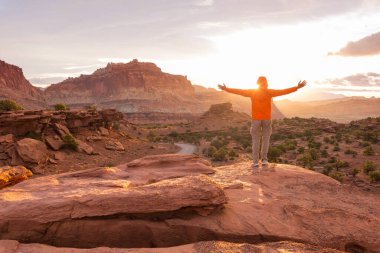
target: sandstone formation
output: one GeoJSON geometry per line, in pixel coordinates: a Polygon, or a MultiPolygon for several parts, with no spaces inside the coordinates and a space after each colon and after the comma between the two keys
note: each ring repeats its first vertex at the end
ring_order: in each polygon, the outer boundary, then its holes
{"type": "Polygon", "coordinates": [[[210,106],[209,110],[202,115],[191,123],[191,129],[194,131],[210,131],[217,130],[228,129],[232,127],[236,127],[240,128],[243,126],[247,126],[250,122],[251,118],[248,114],[240,112],[233,111],[231,103],[223,103],[219,104],[215,104],[210,106]]]}
{"type": "Polygon", "coordinates": [[[113,109],[105,109],[100,111],[92,110],[82,110],[60,111],[46,111],[48,110],[35,111],[0,112],[0,134],[7,134],[11,133],[15,135],[25,135],[31,132],[37,133],[39,134],[44,132],[47,126],[51,126],[58,130],[61,136],[66,134],[70,131],[74,131],[79,128],[84,127],[97,127],[105,125],[112,126],[113,122],[119,121],[124,117],[121,113],[113,109]]]}
{"type": "MultiPolygon", "coordinates": [[[[82,129],[93,129],[94,134],[98,128],[110,131],[105,128],[111,128],[115,125],[122,126],[120,122],[123,118],[122,114],[112,109],[99,111],[93,110],[59,111],[29,111],[7,112],[0,112],[0,166],[7,165],[23,165],[37,173],[42,173],[41,169],[47,161],[52,164],[56,164],[56,159],[49,152],[48,148],[54,151],[62,149],[66,144],[64,138],[71,137],[77,144],[77,151],[90,155],[98,154],[91,145],[82,140],[76,138],[75,134],[82,129]]],[[[120,142],[115,148],[117,150],[125,149],[120,142]]],[[[103,138],[100,136],[93,136],[92,139],[103,138]]]]}
{"type": "Polygon", "coordinates": [[[10,186],[25,180],[32,176],[33,175],[31,171],[22,166],[10,167],[12,166],[3,166],[5,167],[0,167],[0,189],[4,188],[5,187],[10,186]]]}
{"type": "Polygon", "coordinates": [[[111,248],[105,247],[89,249],[60,248],[39,244],[23,244],[13,240],[0,240],[0,252],[7,253],[17,253],[21,252],[36,253],[42,253],[46,252],[53,253],[210,253],[208,252],[217,253],[260,253],[264,252],[269,253],[283,253],[287,252],[308,253],[342,253],[344,252],[328,248],[323,248],[318,246],[284,241],[280,242],[264,243],[256,245],[245,243],[232,243],[220,241],[210,241],[191,244],[167,248],[149,248],[133,249],[111,248]]]}
{"type": "Polygon", "coordinates": [[[44,97],[43,96],[43,92],[37,88],[31,85],[29,81],[25,79],[23,74],[22,69],[16,66],[12,65],[0,60],[0,100],[5,99],[11,99],[17,102],[26,108],[33,109],[43,108],[45,105],[44,97]]]}
{"type": "MultiPolygon", "coordinates": [[[[368,193],[343,185],[327,176],[291,165],[272,164],[258,173],[252,173],[249,162],[215,168],[209,167],[206,162],[194,156],[174,155],[147,157],[119,167],[91,169],[85,171],[38,178],[22,182],[0,192],[0,240],[9,239],[27,243],[40,243],[63,247],[85,248],[92,247],[168,247],[204,241],[216,241],[245,242],[253,244],[272,241],[287,241],[308,243],[322,247],[298,245],[302,250],[297,251],[296,247],[281,250],[296,243],[235,246],[244,252],[255,252],[253,247],[271,250],[266,252],[318,252],[335,252],[324,248],[332,248],[349,252],[380,252],[380,196],[368,193]]],[[[181,246],[184,252],[211,252],[210,249],[220,252],[234,246],[228,243],[219,245],[222,249],[215,248],[215,242],[181,246]]],[[[20,245],[16,242],[3,241],[0,245],[20,245]]],[[[48,247],[35,244],[31,247],[48,247]]]]}
{"type": "MultiPolygon", "coordinates": [[[[153,63],[134,60],[128,63],[110,63],[104,68],[99,69],[90,75],[82,75],[76,78],[71,78],[50,86],[43,92],[29,83],[24,77],[20,68],[0,62],[0,99],[5,98],[15,100],[23,105],[25,109],[39,109],[59,103],[69,104],[71,108],[81,108],[95,105],[99,108],[113,108],[125,113],[132,113],[132,121],[139,123],[165,122],[180,121],[187,121],[196,115],[202,114],[213,104],[227,102],[231,102],[236,110],[250,114],[250,99],[220,91],[205,88],[201,86],[194,85],[184,76],[165,73],[153,63]]],[[[274,105],[273,110],[273,118],[282,118],[283,116],[274,105]]]]}
{"type": "Polygon", "coordinates": [[[47,100],[51,105],[59,102],[73,105],[78,104],[96,104],[105,107],[114,107],[124,112],[131,111],[139,111],[146,106],[153,108],[155,103],[157,108],[164,110],[163,104],[168,100],[185,100],[194,93],[192,86],[185,76],[173,75],[163,72],[154,63],[139,62],[135,60],[128,63],[110,63],[104,68],[96,70],[92,75],[82,75],[77,78],[70,78],[60,83],[52,85],[46,89],[45,94],[47,100]]]}

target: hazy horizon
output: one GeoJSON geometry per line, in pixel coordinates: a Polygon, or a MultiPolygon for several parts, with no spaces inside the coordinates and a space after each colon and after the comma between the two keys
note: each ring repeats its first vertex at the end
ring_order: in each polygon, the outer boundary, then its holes
{"type": "Polygon", "coordinates": [[[373,0],[327,1],[288,1],[284,0],[235,2],[210,0],[137,2],[116,0],[112,1],[49,1],[45,0],[23,1],[0,0],[0,30],[2,34],[0,59],[22,68],[26,77],[35,85],[44,86],[84,74],[89,74],[111,62],[127,62],[135,58],[156,63],[164,72],[185,75],[194,84],[215,88],[218,83],[225,83],[231,87],[252,88],[258,75],[266,75],[272,88],[284,88],[294,85],[301,79],[307,79],[310,85],[307,89],[350,96],[380,97],[380,27],[378,23],[380,12],[380,2],[373,0]]]}

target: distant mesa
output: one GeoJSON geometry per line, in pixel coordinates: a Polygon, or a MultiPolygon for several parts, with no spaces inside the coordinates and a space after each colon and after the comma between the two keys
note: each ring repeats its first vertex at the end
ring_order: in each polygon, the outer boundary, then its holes
{"type": "Polygon", "coordinates": [[[159,103],[163,103],[162,99],[175,100],[183,100],[194,94],[194,89],[188,79],[184,76],[165,73],[153,63],[140,62],[136,59],[128,63],[108,63],[106,67],[96,70],[92,75],[81,75],[80,77],[67,79],[59,83],[52,85],[45,90],[45,95],[49,104],[53,104],[59,102],[68,104],[89,103],[104,104],[104,107],[108,105],[116,107],[122,111],[133,111],[133,105],[129,108],[125,108],[128,101],[133,101],[137,102],[141,100],[152,101],[156,101],[156,106],[160,107],[159,103]]]}

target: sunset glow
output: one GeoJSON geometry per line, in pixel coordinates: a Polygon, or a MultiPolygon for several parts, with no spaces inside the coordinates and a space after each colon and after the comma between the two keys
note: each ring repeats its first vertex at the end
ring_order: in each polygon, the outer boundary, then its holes
{"type": "Polygon", "coordinates": [[[258,75],[266,75],[271,88],[284,88],[296,84],[298,80],[305,79],[309,81],[308,89],[318,89],[341,94],[373,96],[379,96],[380,77],[376,76],[367,78],[355,79],[355,75],[380,74],[380,68],[380,34],[379,18],[380,12],[380,2],[368,0],[347,2],[337,1],[295,1],[291,3],[278,0],[268,1],[242,1],[240,6],[231,5],[229,1],[157,2],[153,5],[114,1],[109,5],[104,1],[95,1],[90,5],[86,5],[80,1],[62,1],[54,5],[47,1],[39,1],[37,5],[27,4],[20,11],[18,2],[6,0],[0,0],[0,31],[8,36],[0,41],[2,59],[22,67],[28,79],[35,85],[44,86],[58,82],[68,77],[89,74],[111,62],[127,62],[135,58],[156,63],[164,72],[185,75],[195,84],[216,88],[218,83],[225,83],[231,87],[244,88],[254,88],[258,75]],[[349,41],[354,42],[353,46],[348,47],[349,41]],[[349,52],[358,47],[359,52],[349,52]]]}

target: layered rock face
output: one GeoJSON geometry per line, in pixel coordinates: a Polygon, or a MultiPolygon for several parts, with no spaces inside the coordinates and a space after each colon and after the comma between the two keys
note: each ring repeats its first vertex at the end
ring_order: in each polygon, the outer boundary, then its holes
{"type": "MultiPolygon", "coordinates": [[[[108,132],[107,128],[111,128],[115,125],[118,126],[120,135],[126,136],[122,128],[126,127],[119,122],[123,119],[123,114],[112,109],[98,111],[94,110],[58,111],[29,111],[7,112],[0,112],[0,166],[9,165],[23,165],[30,169],[35,173],[41,173],[40,169],[44,167],[48,163],[57,163],[55,159],[51,155],[48,148],[56,152],[65,146],[65,137],[77,144],[76,151],[82,152],[91,155],[96,154],[92,146],[85,141],[90,142],[103,139],[100,135],[88,136],[87,141],[75,138],[75,133],[82,129],[90,129],[95,130],[100,129],[99,132],[108,132]]],[[[111,145],[116,150],[124,150],[123,144],[111,138],[107,138],[107,145],[111,145]]]]}
{"type": "MultiPolygon", "coordinates": [[[[276,164],[271,164],[257,173],[253,173],[248,162],[216,168],[211,168],[207,162],[194,156],[178,155],[149,156],[118,167],[100,168],[32,179],[0,191],[0,240],[16,240],[22,243],[41,243],[59,247],[92,248],[101,246],[131,248],[169,247],[183,245],[177,248],[161,249],[153,252],[214,252],[233,252],[239,248],[243,252],[264,252],[260,250],[269,249],[265,252],[337,252],[325,248],[332,248],[349,252],[380,252],[380,197],[343,185],[329,177],[296,166],[276,164]],[[200,241],[247,242],[243,245],[224,243],[213,242],[196,244],[200,241]],[[272,244],[249,245],[284,240],[292,242],[272,244]],[[319,246],[309,246],[295,243],[302,242],[319,246]]],[[[62,252],[54,247],[33,244],[30,249],[48,249],[52,252],[62,252]]],[[[1,241],[0,245],[11,245],[26,246],[13,241],[1,241]]],[[[88,249],[84,252],[99,252],[99,249],[88,249]]],[[[122,252],[130,252],[125,249],[116,249],[122,252]]],[[[102,248],[106,253],[108,248],[102,248]]]]}
{"type": "Polygon", "coordinates": [[[77,78],[70,78],[60,83],[52,85],[46,89],[45,94],[47,100],[51,105],[60,102],[73,105],[78,104],[94,103],[106,107],[115,107],[125,112],[130,111],[138,111],[145,108],[151,108],[151,111],[155,111],[164,110],[165,101],[190,101],[194,93],[193,87],[188,79],[184,76],[167,74],[163,72],[154,63],[145,63],[135,60],[128,63],[110,63],[104,69],[99,69],[90,75],[83,75],[77,78]]]}
{"type": "Polygon", "coordinates": [[[22,69],[16,66],[12,65],[0,60],[0,99],[11,99],[19,103],[24,107],[31,109],[37,109],[42,108],[46,105],[44,99],[43,92],[37,88],[31,85],[29,81],[25,78],[23,74],[22,69]]]}

